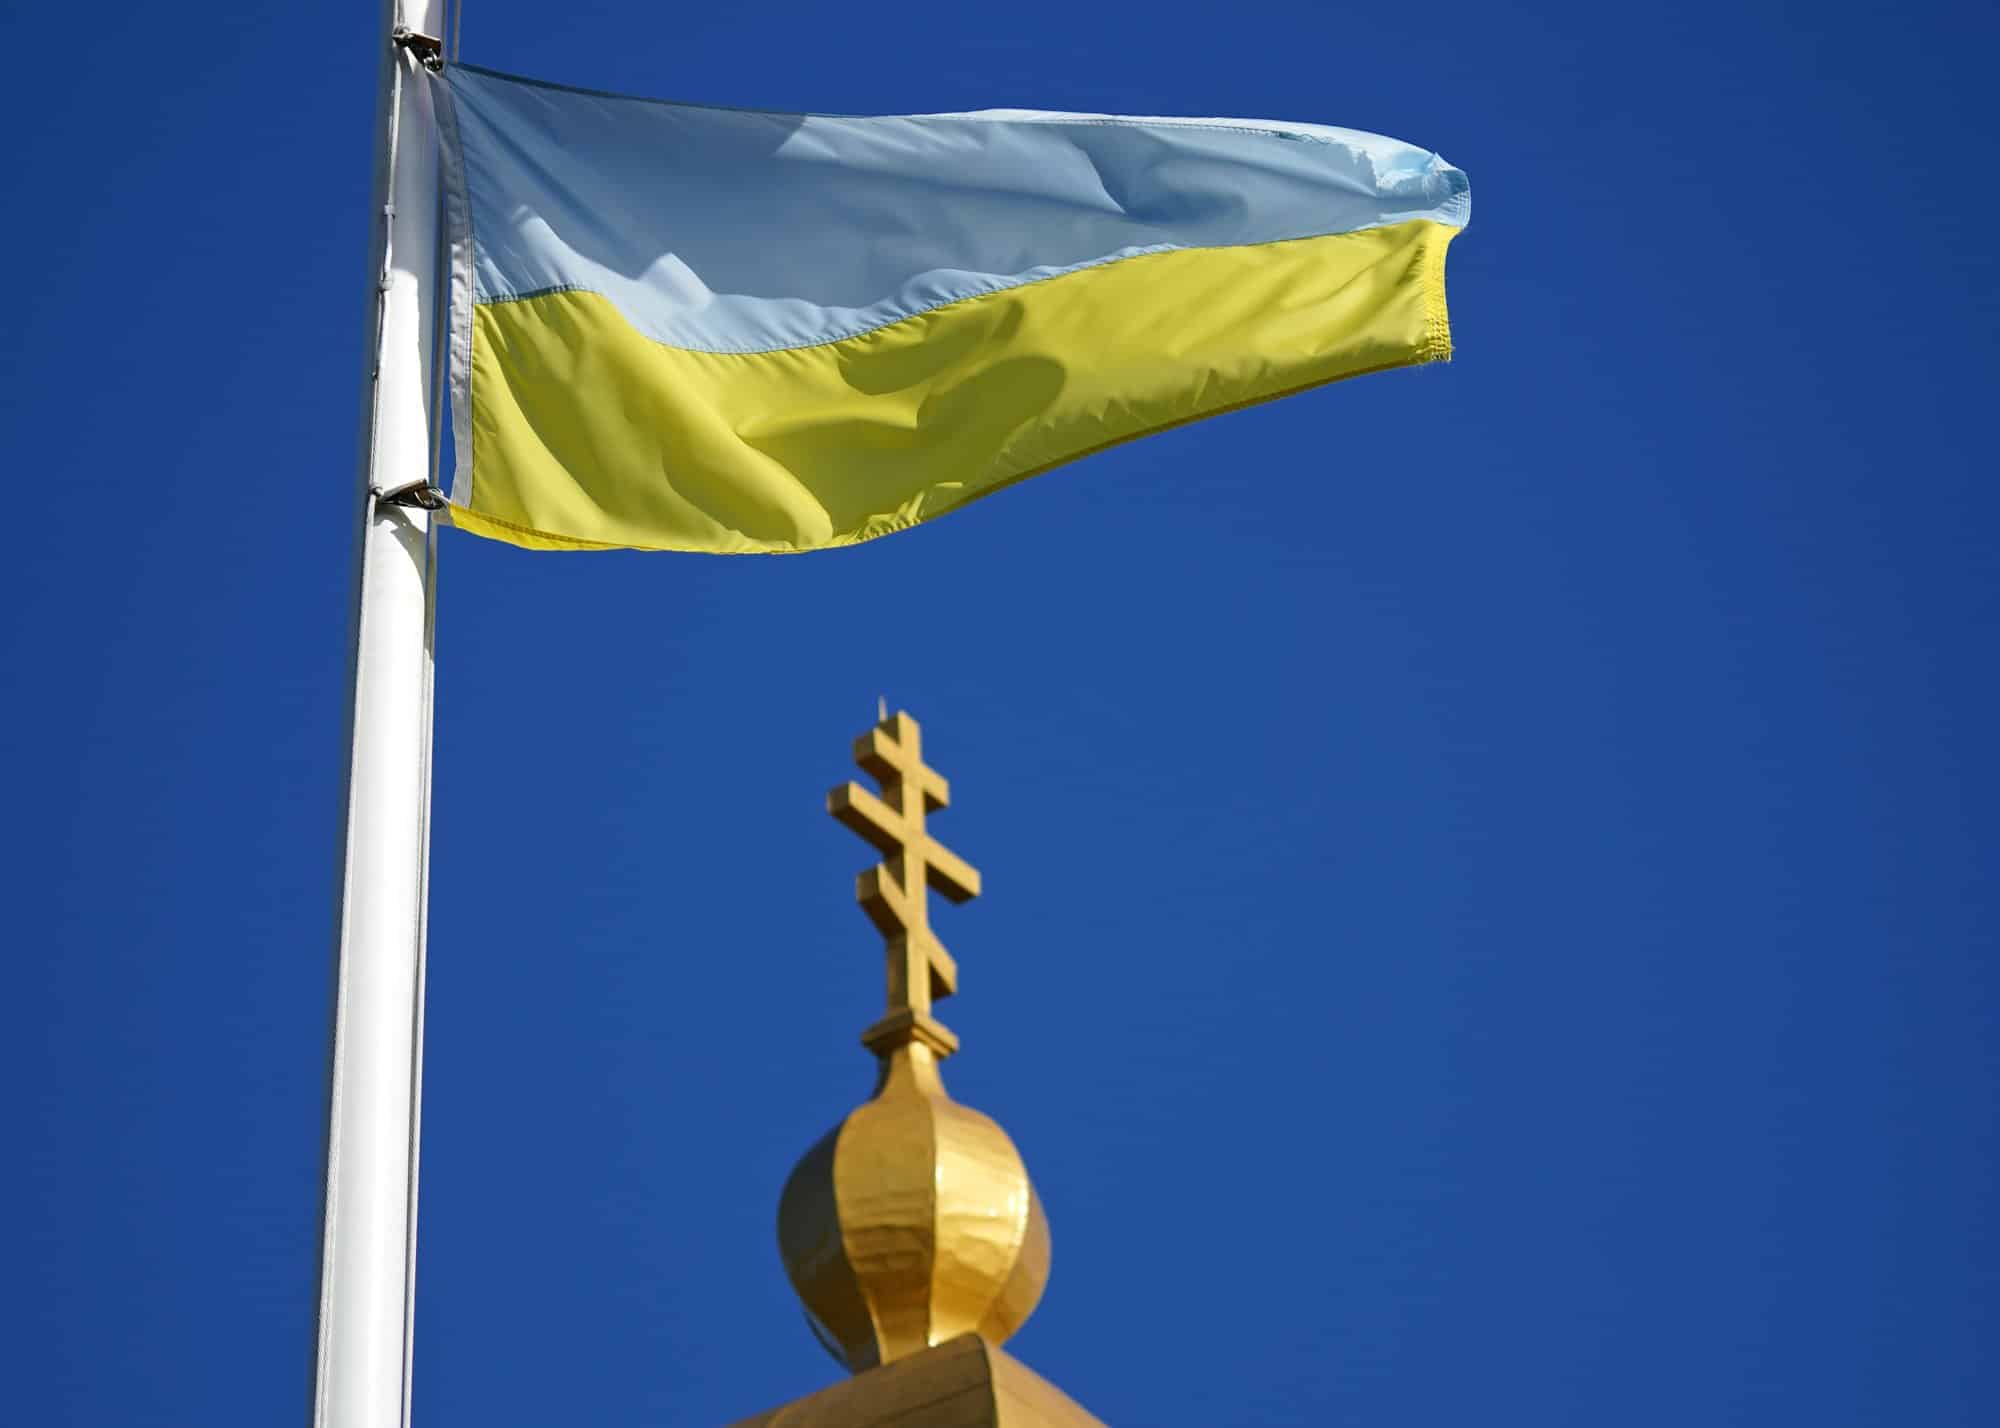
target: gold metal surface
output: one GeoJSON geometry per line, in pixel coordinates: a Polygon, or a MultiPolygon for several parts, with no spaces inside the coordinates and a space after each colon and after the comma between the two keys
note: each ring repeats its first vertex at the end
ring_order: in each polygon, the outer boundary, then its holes
{"type": "Polygon", "coordinates": [[[1104,1428],[1100,1421],[1051,1384],[1001,1350],[973,1335],[965,1335],[732,1425],[736,1428],[1104,1428]]]}
{"type": "Polygon", "coordinates": [[[1046,1219],[1015,1145],[995,1122],[948,1097],[938,1063],[957,1049],[957,1040],[930,1012],[935,1001],[956,991],[958,969],[929,926],[927,888],[961,902],[980,892],[979,873],[930,835],[925,817],[948,805],[949,785],[923,762],[919,725],[904,712],[885,718],[855,743],[856,762],[881,782],[879,797],[850,782],[829,794],[829,812],[881,851],[886,861],[859,877],[856,896],[888,943],[888,1013],[862,1036],[881,1064],[875,1094],[807,1153],[786,1183],[779,1210],[780,1251],[790,1278],[828,1350],[855,1372],[903,1358],[969,1332],[996,1346],[1018,1329],[1039,1301],[1049,1273],[1050,1245],[1046,1219]]]}
{"type": "Polygon", "coordinates": [[[881,1054],[914,1038],[928,1042],[942,1057],[957,1049],[956,1037],[930,1014],[933,1002],[956,992],[957,966],[930,928],[927,887],[960,904],[979,894],[982,885],[978,871],[942,845],[926,830],[927,813],[949,806],[949,783],[923,762],[920,726],[905,711],[886,717],[854,742],[854,761],[881,783],[880,798],[851,781],[829,792],[828,812],[876,847],[886,859],[857,878],[857,898],[888,944],[888,1012],[862,1035],[864,1043],[881,1054]]]}

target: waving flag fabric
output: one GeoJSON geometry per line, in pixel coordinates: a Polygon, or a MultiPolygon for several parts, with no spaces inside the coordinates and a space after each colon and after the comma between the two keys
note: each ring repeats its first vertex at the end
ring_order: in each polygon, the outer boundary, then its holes
{"type": "Polygon", "coordinates": [[[901,529],[1109,444],[1349,376],[1448,357],[1444,250],[1470,214],[1466,177],[1430,152],[1366,133],[1306,124],[1010,111],[890,117],[841,117],[720,109],[566,89],[455,64],[439,82],[452,265],[451,363],[457,456],[451,519],[466,529],[528,547],[794,551],[850,544],[901,529]]]}

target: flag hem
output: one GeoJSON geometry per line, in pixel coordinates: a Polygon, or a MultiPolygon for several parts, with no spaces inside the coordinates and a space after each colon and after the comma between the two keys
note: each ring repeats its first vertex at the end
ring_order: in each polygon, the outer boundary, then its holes
{"type": "Polygon", "coordinates": [[[447,246],[447,308],[446,359],[454,451],[454,469],[450,492],[451,502],[469,507],[473,499],[473,438],[471,414],[471,384],[473,311],[476,301],[471,203],[453,92],[441,76],[430,76],[440,138],[440,172],[446,223],[442,240],[447,246]]]}

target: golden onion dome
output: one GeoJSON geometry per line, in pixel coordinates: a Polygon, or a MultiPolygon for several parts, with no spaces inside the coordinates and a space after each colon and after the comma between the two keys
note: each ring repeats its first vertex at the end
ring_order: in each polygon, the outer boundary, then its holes
{"type": "Polygon", "coordinates": [[[980,873],[938,841],[927,826],[927,814],[949,806],[949,785],[923,758],[920,726],[907,713],[883,708],[879,722],[855,741],[854,759],[881,784],[879,796],[851,782],[830,791],[827,810],[884,854],[857,882],[857,898],[887,943],[888,1012],[861,1037],[881,1067],[874,1095],[808,1151],[789,1177],[780,1201],[778,1229],[782,1260],[818,1337],[849,1369],[859,1373],[970,1332],[997,1346],[1018,1329],[1036,1306],[1048,1278],[1050,1251],[1047,1223],[1020,1154],[993,1120],[952,1100],[943,1087],[938,1063],[957,1049],[957,1038],[932,1015],[933,1001],[957,991],[957,965],[929,926],[928,891],[962,902],[980,893],[980,873]]]}
{"type": "Polygon", "coordinates": [[[935,1051],[922,1040],[910,1040],[887,1054],[876,1094],[807,1152],[789,1178],[780,1201],[778,1233],[785,1269],[821,1342],[852,1371],[861,1372],[972,1331],[995,1346],[1010,1337],[1032,1313],[1048,1280],[1051,1246],[1046,1218],[1020,1155],[1005,1131],[987,1116],[953,1101],[943,1087],[935,1051]]]}

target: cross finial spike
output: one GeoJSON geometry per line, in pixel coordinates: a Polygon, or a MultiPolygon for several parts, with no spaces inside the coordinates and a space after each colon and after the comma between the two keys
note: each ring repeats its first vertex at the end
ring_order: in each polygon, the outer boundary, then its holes
{"type": "Polygon", "coordinates": [[[888,718],[888,709],[886,701],[886,696],[878,694],[878,722],[886,722],[888,718]]]}
{"type": "Polygon", "coordinates": [[[865,1044],[882,1056],[913,1042],[924,1042],[941,1058],[957,1050],[957,1038],[931,1014],[934,1001],[957,991],[957,965],[929,927],[928,892],[933,889],[960,903],[980,893],[980,873],[936,840],[926,828],[927,814],[949,805],[949,784],[923,761],[920,727],[904,710],[890,718],[884,698],[878,698],[880,721],[855,741],[855,762],[879,781],[880,796],[851,781],[830,791],[828,812],[883,853],[884,859],[857,879],[857,899],[888,943],[888,1013],[862,1036],[865,1044]]]}

